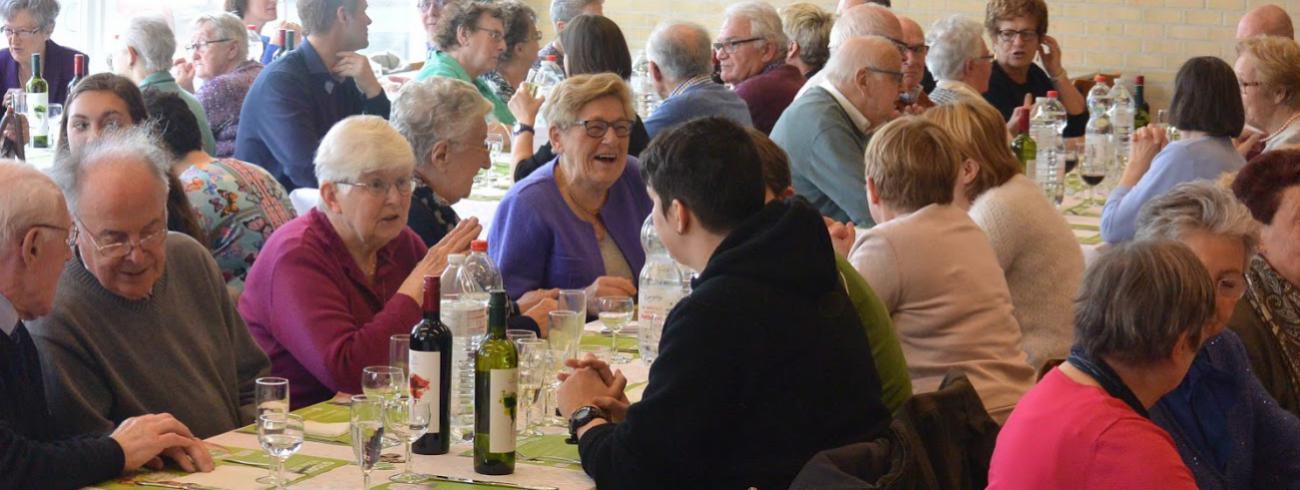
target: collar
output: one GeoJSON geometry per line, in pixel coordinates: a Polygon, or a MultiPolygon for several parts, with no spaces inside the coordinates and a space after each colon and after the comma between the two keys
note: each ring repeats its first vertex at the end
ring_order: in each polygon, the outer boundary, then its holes
{"type": "Polygon", "coordinates": [[[961,94],[962,95],[978,98],[982,98],[982,94],[978,92],[972,87],[964,82],[956,80],[936,80],[936,88],[940,88],[961,94]]]}
{"type": "Polygon", "coordinates": [[[324,64],[322,59],[318,53],[307,38],[304,38],[299,46],[296,50],[302,52],[309,73],[318,74],[322,74],[333,77],[328,69],[324,64]]]}
{"type": "Polygon", "coordinates": [[[702,85],[706,83],[712,83],[711,75],[704,75],[686,81],[680,84],[669,93],[668,98],[674,97],[683,93],[694,87],[702,85]]]}
{"type": "Polygon", "coordinates": [[[829,80],[823,79],[819,85],[831,95],[848,115],[853,123],[861,132],[866,133],[871,126],[871,121],[856,108],[829,80]]]}
{"type": "Polygon", "coordinates": [[[0,294],[0,330],[7,336],[13,334],[14,328],[20,319],[19,314],[10,301],[2,294],[0,294]]]}
{"type": "Polygon", "coordinates": [[[451,69],[455,78],[461,80],[472,81],[467,72],[459,62],[445,51],[438,50],[440,51],[435,51],[433,58],[438,64],[446,66],[451,69]]]}
{"type": "Polygon", "coordinates": [[[159,71],[154,73],[153,73],[146,77],[140,82],[139,87],[143,89],[151,86],[171,83],[175,84],[175,80],[168,71],[159,71]]]}

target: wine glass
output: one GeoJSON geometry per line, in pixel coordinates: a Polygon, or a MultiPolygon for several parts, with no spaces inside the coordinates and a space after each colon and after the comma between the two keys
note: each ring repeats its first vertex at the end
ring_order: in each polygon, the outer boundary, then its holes
{"type": "Polygon", "coordinates": [[[630,321],[633,313],[634,305],[632,298],[625,296],[607,296],[598,298],[599,318],[606,328],[611,330],[610,363],[625,363],[630,361],[630,357],[619,353],[617,345],[618,335],[630,321]]]}
{"type": "Polygon", "coordinates": [[[274,485],[280,489],[285,488],[288,482],[284,474],[285,461],[293,454],[299,450],[304,440],[304,422],[302,416],[281,412],[271,412],[259,416],[257,425],[259,442],[273,460],[276,477],[274,485]]]}
{"type": "Polygon", "coordinates": [[[390,366],[368,366],[363,369],[363,381],[362,385],[364,394],[374,397],[382,402],[388,401],[401,392],[401,385],[405,384],[405,378],[404,373],[401,369],[390,366]]]}
{"type": "Polygon", "coordinates": [[[431,476],[413,472],[411,468],[411,446],[414,441],[424,435],[427,431],[432,418],[431,403],[406,395],[398,395],[388,402],[384,411],[385,427],[403,443],[405,450],[405,469],[400,473],[389,477],[390,481],[401,483],[414,483],[426,480],[431,476]]]}
{"type": "Polygon", "coordinates": [[[536,407],[536,402],[550,370],[549,344],[545,339],[531,338],[525,338],[516,342],[518,353],[518,371],[519,381],[518,388],[520,421],[522,428],[519,433],[525,436],[536,436],[541,434],[537,427],[538,421],[533,419],[532,414],[536,407]]]}
{"type": "Polygon", "coordinates": [[[48,105],[47,113],[47,117],[49,129],[49,142],[51,148],[56,148],[61,134],[61,125],[60,123],[64,109],[63,104],[53,103],[48,105]]]}
{"type": "MultiPolygon", "coordinates": [[[[288,413],[290,405],[289,381],[285,378],[279,377],[263,377],[255,379],[255,401],[257,409],[256,415],[260,417],[265,414],[288,413]]],[[[268,468],[268,474],[258,478],[257,482],[266,485],[279,485],[279,476],[273,468],[268,468]]]]}
{"type": "Polygon", "coordinates": [[[549,341],[551,367],[546,378],[551,380],[547,387],[545,412],[548,424],[567,428],[567,421],[557,417],[552,417],[557,400],[555,396],[560,384],[555,375],[565,369],[564,360],[576,357],[577,349],[582,334],[582,326],[578,311],[556,310],[548,314],[549,320],[548,343],[549,341]]]}
{"type": "Polygon", "coordinates": [[[494,165],[503,160],[504,137],[499,133],[489,132],[486,139],[486,145],[488,146],[492,163],[494,165]]]}
{"type": "Polygon", "coordinates": [[[370,474],[374,467],[379,462],[384,446],[383,441],[385,434],[383,409],[385,402],[381,399],[367,395],[352,395],[350,406],[350,433],[356,462],[363,472],[363,489],[368,489],[370,485],[370,474]]]}
{"type": "MultiPolygon", "coordinates": [[[[389,366],[400,369],[404,376],[409,377],[410,334],[395,334],[390,337],[389,348],[389,366]]],[[[410,394],[409,387],[409,383],[402,383],[399,389],[400,394],[410,394]]]]}
{"type": "Polygon", "coordinates": [[[518,349],[520,341],[526,339],[538,339],[537,333],[530,330],[518,329],[508,329],[505,334],[509,340],[516,345],[517,350],[518,349]]]}
{"type": "Polygon", "coordinates": [[[1105,179],[1108,168],[1104,159],[1099,159],[1085,158],[1080,167],[1080,174],[1083,181],[1088,187],[1088,194],[1084,202],[1084,208],[1090,207],[1100,203],[1096,196],[1096,186],[1105,179]]]}

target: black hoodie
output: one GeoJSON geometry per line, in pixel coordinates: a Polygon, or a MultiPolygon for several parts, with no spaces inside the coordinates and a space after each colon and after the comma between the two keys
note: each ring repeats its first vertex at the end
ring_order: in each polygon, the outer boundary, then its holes
{"type": "Polygon", "coordinates": [[[891,416],[881,401],[880,385],[864,330],[840,282],[829,237],[820,215],[803,199],[773,202],[728,234],[694,284],[694,292],[675,307],[666,320],[657,360],[652,365],[643,400],[630,406],[625,422],[594,427],[586,432],[579,443],[584,468],[601,489],[646,488],[785,488],[807,460],[820,450],[872,439],[887,427],[891,416]]]}

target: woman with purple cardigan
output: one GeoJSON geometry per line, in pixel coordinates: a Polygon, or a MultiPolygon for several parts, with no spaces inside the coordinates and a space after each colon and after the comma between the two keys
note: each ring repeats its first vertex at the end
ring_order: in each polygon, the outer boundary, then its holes
{"type": "Polygon", "coordinates": [[[504,197],[495,215],[489,238],[489,254],[502,272],[505,288],[512,299],[538,288],[588,289],[589,298],[611,295],[635,295],[635,281],[646,258],[639,239],[640,228],[652,207],[635,159],[627,155],[630,134],[635,117],[630,90],[617,75],[606,73],[571,77],[554,89],[544,117],[551,122],[550,137],[558,157],[515,185],[504,197]]]}

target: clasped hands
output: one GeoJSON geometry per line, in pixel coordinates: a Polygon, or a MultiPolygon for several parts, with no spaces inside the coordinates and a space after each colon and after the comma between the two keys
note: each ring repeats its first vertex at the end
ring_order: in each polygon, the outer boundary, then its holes
{"type": "Polygon", "coordinates": [[[627,379],[620,370],[611,371],[610,365],[588,353],[584,358],[566,360],[564,364],[574,370],[569,373],[559,373],[557,377],[562,383],[557,393],[558,407],[562,416],[568,418],[580,407],[590,405],[598,407],[610,416],[610,422],[621,422],[626,416],[629,402],[624,391],[627,385],[627,379]]]}

